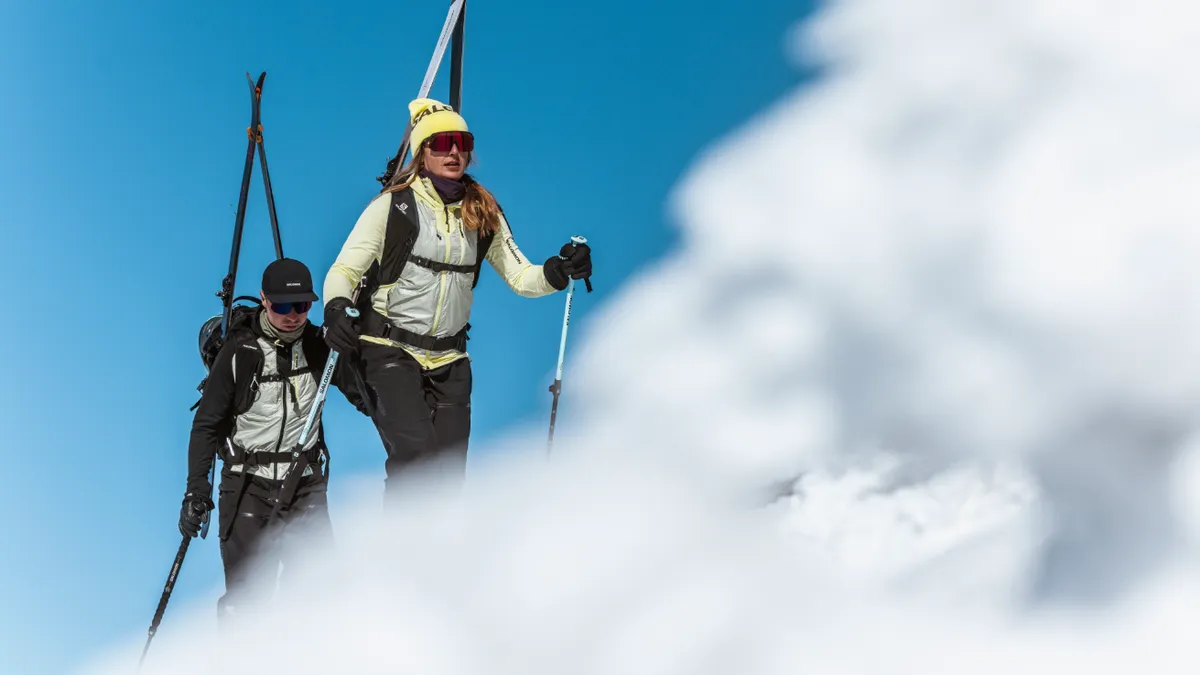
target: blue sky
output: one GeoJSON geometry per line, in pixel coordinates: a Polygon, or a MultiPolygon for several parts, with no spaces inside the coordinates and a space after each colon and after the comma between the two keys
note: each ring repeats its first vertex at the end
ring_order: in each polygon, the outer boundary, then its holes
{"type": "MultiPolygon", "coordinates": [[[[407,106],[423,75],[448,3],[378,3],[354,8],[326,3],[41,2],[0,2],[0,176],[4,186],[0,275],[8,292],[1,340],[6,366],[0,391],[6,442],[6,484],[0,495],[5,543],[0,549],[0,660],[6,672],[62,673],[113,640],[146,630],[179,539],[176,528],[195,385],[203,375],[195,344],[199,325],[221,308],[214,295],[226,270],[250,112],[245,73],[267,72],[263,106],[266,146],[286,255],[305,261],[319,284],[358,213],[379,188],[375,179],[403,133],[407,106]]],[[[802,78],[784,62],[787,31],[809,4],[778,0],[698,6],[692,1],[566,3],[549,12],[539,1],[469,3],[463,111],[478,139],[476,175],[500,198],[523,250],[536,261],[553,254],[572,233],[588,235],[595,253],[595,293],[577,295],[573,326],[586,329],[589,314],[629,277],[667,251],[676,238],[663,198],[703,147],[763,109],[802,78]]],[[[530,302],[511,293],[492,271],[484,271],[473,312],[474,448],[520,423],[546,421],[563,306],[562,295],[530,302]]],[[[383,452],[372,427],[335,392],[327,413],[336,525],[340,481],[350,475],[382,475],[383,452]]],[[[238,293],[253,293],[273,250],[257,161],[245,228],[238,293]]],[[[222,581],[215,539],[193,544],[171,606],[210,594],[222,581]]],[[[560,424],[570,424],[570,381],[560,408],[560,424]]],[[[448,58],[433,94],[444,97],[448,58]]]]}

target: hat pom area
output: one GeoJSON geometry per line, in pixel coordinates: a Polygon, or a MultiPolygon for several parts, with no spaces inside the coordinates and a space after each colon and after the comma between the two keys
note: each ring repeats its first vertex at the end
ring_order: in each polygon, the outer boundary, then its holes
{"type": "Polygon", "coordinates": [[[410,139],[410,153],[415,154],[417,148],[430,136],[437,133],[452,131],[468,132],[469,128],[464,118],[455,111],[451,106],[430,98],[418,98],[409,103],[411,118],[412,131],[410,139]]]}
{"type": "Polygon", "coordinates": [[[440,102],[430,98],[419,98],[413,100],[407,105],[410,113],[410,120],[415,124],[419,116],[426,111],[432,112],[432,108],[441,105],[440,102]]]}

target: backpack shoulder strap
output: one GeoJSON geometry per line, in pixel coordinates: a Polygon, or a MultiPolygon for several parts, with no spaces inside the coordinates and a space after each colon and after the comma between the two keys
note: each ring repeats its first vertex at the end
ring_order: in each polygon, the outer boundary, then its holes
{"type": "MultiPolygon", "coordinates": [[[[483,263],[495,237],[496,232],[491,232],[486,234],[480,235],[477,246],[477,257],[474,267],[472,289],[477,286],[481,272],[483,263]]],[[[503,218],[503,209],[497,204],[499,211],[503,218]]],[[[509,227],[511,231],[511,223],[509,227]]]]}
{"type": "Polygon", "coordinates": [[[249,328],[229,333],[227,340],[228,346],[234,350],[232,368],[234,387],[233,405],[235,414],[239,415],[249,410],[257,396],[258,380],[261,375],[265,359],[261,349],[257,342],[257,337],[249,328]]]}
{"type": "Polygon", "coordinates": [[[356,307],[365,315],[371,307],[372,297],[380,286],[394,283],[400,276],[414,247],[419,230],[419,216],[417,210],[415,195],[410,187],[390,194],[391,205],[388,212],[383,249],[380,260],[374,261],[360,279],[356,307]]]}
{"type": "Polygon", "coordinates": [[[397,192],[392,193],[379,272],[380,285],[394,283],[400,276],[415,244],[419,229],[419,218],[414,191],[409,187],[397,192]]]}

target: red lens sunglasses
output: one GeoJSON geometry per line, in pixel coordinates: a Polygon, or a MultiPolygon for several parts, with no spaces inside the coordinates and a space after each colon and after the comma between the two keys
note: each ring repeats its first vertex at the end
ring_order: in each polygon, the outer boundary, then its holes
{"type": "Polygon", "coordinates": [[[436,153],[449,153],[456,144],[461,152],[472,152],[474,148],[474,140],[473,135],[469,132],[454,131],[438,133],[430,136],[427,142],[430,150],[436,153]]]}

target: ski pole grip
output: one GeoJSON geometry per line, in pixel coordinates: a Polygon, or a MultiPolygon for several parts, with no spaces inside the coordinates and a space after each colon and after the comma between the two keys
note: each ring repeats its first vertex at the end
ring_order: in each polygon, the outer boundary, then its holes
{"type": "MultiPolygon", "coordinates": [[[[587,243],[587,239],[580,235],[575,235],[571,237],[571,242],[577,245],[587,243]]],[[[590,281],[590,277],[584,279],[587,291],[588,293],[592,292],[592,286],[590,281]]]]}

